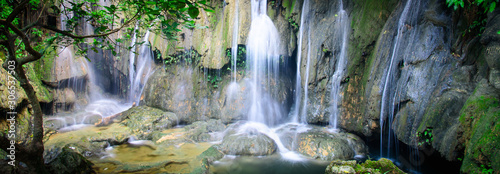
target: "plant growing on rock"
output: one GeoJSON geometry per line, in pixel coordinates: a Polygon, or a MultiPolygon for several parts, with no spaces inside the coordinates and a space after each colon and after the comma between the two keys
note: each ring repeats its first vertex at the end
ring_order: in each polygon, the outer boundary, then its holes
{"type": "MultiPolygon", "coordinates": [[[[52,47],[73,45],[83,55],[89,50],[97,51],[97,48],[111,50],[112,54],[116,55],[115,46],[120,43],[121,39],[111,40],[109,36],[125,29],[134,30],[132,25],[138,21],[147,25],[139,25],[144,30],[149,30],[169,39],[175,39],[179,26],[193,23],[192,19],[196,19],[202,9],[213,12],[205,0],[196,1],[170,0],[147,1],[139,0],[130,0],[114,1],[112,5],[102,5],[96,0],[84,0],[67,2],[56,0],[0,0],[1,9],[0,14],[0,50],[4,55],[3,68],[7,70],[9,65],[14,65],[12,76],[18,81],[28,97],[32,111],[33,123],[30,133],[31,141],[26,144],[15,144],[16,150],[16,160],[25,163],[31,172],[42,173],[48,173],[43,157],[44,148],[43,141],[44,134],[43,123],[43,115],[39,101],[34,89],[26,75],[25,65],[36,61],[49,54],[52,47]],[[81,26],[82,21],[87,22],[95,28],[94,34],[84,35],[77,32],[77,28],[81,26]],[[54,17],[67,16],[63,27],[57,28],[54,17]],[[89,38],[96,38],[90,42],[89,38]]],[[[5,133],[0,136],[0,148],[6,151],[11,141],[5,133]]]]}
{"type": "Polygon", "coordinates": [[[428,128],[424,130],[424,132],[418,133],[417,133],[416,137],[417,136],[421,141],[418,142],[418,146],[422,146],[426,144],[431,144],[433,140],[432,128],[428,128]]]}
{"type": "MultiPolygon", "coordinates": [[[[448,7],[453,7],[454,11],[463,10],[460,14],[465,20],[468,27],[464,29],[462,34],[461,43],[471,40],[476,36],[480,36],[483,32],[485,28],[486,22],[486,14],[492,12],[496,9],[496,5],[498,4],[500,0],[466,0],[468,1],[460,0],[446,0],[448,7]]],[[[500,30],[496,33],[500,34],[500,30]]]]}

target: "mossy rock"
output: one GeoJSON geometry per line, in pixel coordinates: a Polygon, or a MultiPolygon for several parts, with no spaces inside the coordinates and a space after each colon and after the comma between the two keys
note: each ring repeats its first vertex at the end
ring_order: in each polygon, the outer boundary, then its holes
{"type": "Polygon", "coordinates": [[[489,171],[500,171],[500,104],[498,95],[495,97],[495,90],[484,82],[479,84],[474,93],[467,101],[462,109],[460,119],[463,129],[463,137],[466,145],[461,171],[465,173],[483,173],[489,171]]]}
{"type": "Polygon", "coordinates": [[[200,160],[200,166],[195,168],[194,169],[194,170],[190,173],[195,174],[209,173],[209,168],[211,163],[224,157],[224,153],[223,153],[219,150],[218,149],[216,144],[205,151],[196,158],[200,160]]]}
{"type": "Polygon", "coordinates": [[[355,169],[357,173],[374,173],[393,174],[402,174],[406,173],[404,172],[396,166],[395,166],[391,160],[384,158],[382,158],[377,161],[374,161],[368,160],[361,164],[357,165],[355,169]]]}
{"type": "Polygon", "coordinates": [[[146,106],[137,106],[139,107],[134,107],[122,113],[122,124],[130,128],[131,131],[140,139],[151,139],[150,134],[156,131],[164,130],[170,128],[176,124],[177,124],[177,117],[174,113],[162,111],[162,110],[146,106]]]}
{"type": "Polygon", "coordinates": [[[45,157],[46,164],[50,173],[58,174],[73,173],[85,174],[92,173],[97,173],[91,168],[94,164],[88,160],[80,154],[67,147],[59,148],[52,149],[49,153],[49,155],[45,157]]]}
{"type": "Polygon", "coordinates": [[[233,155],[238,155],[259,156],[270,155],[276,152],[277,146],[274,140],[265,135],[261,133],[245,133],[243,134],[238,134],[226,135],[223,140],[218,149],[226,154],[233,155]]]}
{"type": "Polygon", "coordinates": [[[390,159],[382,158],[377,161],[368,160],[361,164],[357,164],[355,160],[346,161],[336,160],[331,162],[326,169],[325,174],[345,174],[349,173],[368,174],[368,173],[373,174],[404,174],[404,172],[394,165],[390,159]]]}
{"type": "Polygon", "coordinates": [[[224,131],[226,127],[222,122],[223,121],[219,120],[211,119],[212,120],[204,121],[199,121],[195,122],[192,124],[185,127],[184,128],[186,131],[186,137],[197,142],[201,142],[214,141],[216,140],[216,137],[214,137],[210,134],[212,133],[224,131]]]}

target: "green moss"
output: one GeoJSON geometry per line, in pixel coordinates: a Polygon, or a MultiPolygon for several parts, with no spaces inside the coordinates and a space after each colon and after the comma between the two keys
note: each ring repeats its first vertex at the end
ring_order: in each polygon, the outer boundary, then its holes
{"type": "MultiPolygon", "coordinates": [[[[43,61],[42,60],[38,60],[37,62],[31,64],[27,64],[24,69],[28,78],[28,79],[35,90],[39,101],[42,102],[48,103],[52,101],[53,100],[53,96],[52,92],[48,89],[46,87],[42,82],[42,77],[46,72],[41,72],[44,68],[39,66],[41,65],[36,63],[39,61],[43,61]]],[[[46,59],[48,60],[52,60],[52,64],[54,58],[50,59],[46,59]]],[[[48,70],[48,74],[52,71],[48,70]]]]}
{"type": "Polygon", "coordinates": [[[368,160],[361,164],[356,165],[355,169],[357,173],[378,173],[376,172],[387,174],[401,174],[405,173],[398,168],[398,167],[393,164],[391,160],[384,158],[382,158],[377,161],[374,161],[368,160]]]}
{"type": "Polygon", "coordinates": [[[34,67],[34,70],[40,80],[50,80],[50,79],[52,76],[55,63],[56,54],[57,52],[52,48],[54,47],[49,47],[42,58],[32,63],[34,67]]]}
{"type": "MultiPolygon", "coordinates": [[[[391,0],[370,1],[356,0],[355,4],[363,6],[357,10],[353,11],[353,20],[351,23],[351,27],[354,32],[354,38],[360,38],[350,43],[349,52],[349,56],[353,59],[352,62],[348,68],[348,75],[354,74],[355,70],[362,59],[362,54],[367,51],[367,46],[377,39],[390,13],[394,8],[397,1],[391,0]]],[[[375,57],[373,53],[371,54],[366,61],[365,67],[371,67],[372,62],[375,57]]],[[[365,86],[367,81],[369,74],[370,68],[365,68],[365,71],[363,79],[363,86],[365,86]]]]}
{"type": "Polygon", "coordinates": [[[464,155],[464,160],[462,164],[461,171],[467,173],[480,173],[492,169],[499,172],[500,168],[500,110],[498,97],[488,96],[479,95],[481,96],[472,95],[461,110],[460,121],[464,129],[464,134],[466,141],[466,147],[464,155]]]}

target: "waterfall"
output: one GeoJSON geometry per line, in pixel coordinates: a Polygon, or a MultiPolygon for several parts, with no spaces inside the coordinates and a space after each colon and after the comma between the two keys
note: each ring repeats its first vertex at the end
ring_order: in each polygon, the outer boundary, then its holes
{"type": "Polygon", "coordinates": [[[233,30],[232,47],[231,51],[232,55],[232,63],[233,79],[233,83],[236,83],[237,69],[237,57],[238,45],[239,27],[239,0],[236,0],[235,3],[235,13],[233,30]]]}
{"type": "MultiPolygon", "coordinates": [[[[84,94],[87,99],[88,103],[82,102],[87,106],[78,107],[71,113],[66,113],[62,112],[56,113],[56,116],[46,118],[47,121],[59,121],[63,127],[60,131],[67,131],[81,128],[89,124],[94,124],[95,118],[93,117],[107,117],[121,112],[131,107],[130,106],[122,103],[105,94],[103,90],[99,87],[100,81],[98,72],[96,69],[97,63],[102,59],[104,52],[99,49],[99,54],[89,50],[86,55],[95,61],[89,62],[82,57],[76,57],[71,48],[73,47],[68,47],[64,48],[60,48],[61,50],[56,58],[56,78],[58,82],[59,91],[65,91],[62,93],[58,92],[57,97],[60,100],[64,100],[67,96],[67,92],[74,93],[75,97],[80,96],[77,94],[84,94]]],[[[66,26],[66,21],[72,18],[73,14],[69,13],[66,14],[63,12],[60,17],[61,30],[69,30],[66,26]]],[[[86,35],[94,34],[93,26],[88,21],[82,26],[84,27],[83,34],[86,35]]],[[[72,6],[66,2],[60,5],[62,10],[63,10],[72,6]]],[[[65,105],[67,101],[63,101],[63,105],[65,105]]],[[[109,79],[101,79],[104,80],[109,81],[109,79]]]]}
{"type": "Polygon", "coordinates": [[[237,80],[237,65],[238,47],[239,27],[239,0],[236,0],[234,11],[235,9],[235,14],[233,26],[233,31],[232,46],[231,50],[232,64],[232,74],[233,78],[227,89],[227,97],[228,101],[234,101],[237,97],[238,92],[240,88],[240,87],[236,80],[237,80]]]}
{"type": "Polygon", "coordinates": [[[294,109],[292,113],[294,114],[293,117],[292,122],[298,122],[299,116],[299,110],[301,98],[301,75],[300,70],[301,62],[303,31],[303,27],[308,16],[308,13],[305,13],[309,11],[309,0],[304,0],[302,8],[301,20],[299,28],[298,44],[297,59],[297,68],[296,79],[295,94],[295,98],[294,109]]]}
{"type": "MultiPolygon", "coordinates": [[[[391,99],[392,92],[391,87],[392,89],[393,73],[392,75],[394,65],[399,54],[398,54],[402,46],[401,43],[405,38],[403,36],[403,29],[406,28],[406,23],[409,16],[410,10],[411,5],[412,7],[412,0],[408,0],[399,18],[397,32],[395,37],[388,69],[386,69],[386,74],[383,87],[380,114],[380,153],[383,157],[383,137],[384,121],[386,117],[389,117],[388,123],[389,131],[388,143],[390,146],[391,136],[391,125],[394,113],[393,114],[394,108],[394,98],[391,99]],[[390,113],[386,113],[387,110],[390,113]]],[[[416,8],[411,8],[411,10],[418,10],[418,5],[414,6],[416,8]]],[[[390,152],[388,149],[388,156],[390,152]]]]}
{"type": "Polygon", "coordinates": [[[130,86],[129,98],[133,99],[130,102],[137,104],[135,105],[139,105],[140,100],[144,85],[146,84],[149,77],[151,73],[152,67],[152,52],[149,47],[148,44],[148,39],[151,31],[147,30],[145,35],[143,39],[143,43],[141,46],[138,57],[137,58],[137,65],[135,70],[135,74],[133,77],[133,82],[130,86]]]}
{"type": "MultiPolygon", "coordinates": [[[[129,52],[129,83],[130,89],[132,89],[132,85],[134,84],[135,70],[135,56],[136,46],[137,32],[139,25],[139,23],[137,22],[134,29],[131,43],[132,47],[129,52]]],[[[134,100],[134,91],[129,89],[128,94],[128,99],[131,104],[134,100]]]]}
{"type": "Polygon", "coordinates": [[[273,125],[281,119],[281,115],[279,105],[264,89],[265,88],[270,91],[278,85],[271,85],[270,81],[273,80],[278,83],[279,61],[279,34],[271,19],[266,15],[267,0],[252,0],[251,4],[252,12],[252,20],[247,43],[247,54],[248,70],[251,75],[251,101],[250,110],[248,114],[248,120],[263,123],[267,125],[273,125]]]}
{"type": "Polygon", "coordinates": [[[337,130],[337,122],[339,113],[338,108],[340,97],[340,86],[344,73],[346,69],[347,59],[347,50],[350,22],[347,14],[343,7],[343,2],[340,0],[339,17],[340,31],[342,35],[341,40],[341,48],[339,56],[337,58],[337,64],[334,73],[332,77],[332,93],[331,91],[332,97],[332,112],[329,119],[329,124],[334,127],[332,128],[337,130]]]}
{"type": "Polygon", "coordinates": [[[307,111],[308,93],[308,88],[310,63],[311,44],[311,36],[310,32],[312,28],[311,29],[311,25],[309,22],[308,35],[308,40],[307,53],[306,70],[304,76],[305,76],[304,85],[304,101],[302,106],[303,108],[301,112],[301,123],[307,124],[307,111]]]}

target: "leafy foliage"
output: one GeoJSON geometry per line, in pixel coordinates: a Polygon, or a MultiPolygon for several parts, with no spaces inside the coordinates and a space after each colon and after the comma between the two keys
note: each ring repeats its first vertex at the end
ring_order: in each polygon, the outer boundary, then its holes
{"type": "MultiPolygon", "coordinates": [[[[500,1],[498,0],[475,0],[471,2],[469,1],[467,1],[474,5],[476,5],[481,7],[484,9],[484,13],[491,12],[493,12],[496,7],[496,4],[500,1]]],[[[454,10],[457,10],[459,8],[466,8],[466,6],[464,0],[446,0],[448,7],[449,7],[453,6],[454,10]]]]}
{"type": "MultiPolygon", "coordinates": [[[[468,11],[470,11],[471,16],[475,16],[473,22],[470,23],[469,27],[463,33],[464,37],[467,33],[471,33],[475,31],[477,32],[479,36],[484,31],[484,27],[486,24],[486,18],[484,14],[493,12],[496,8],[496,4],[499,3],[500,0],[473,0],[469,1],[459,0],[446,0],[448,7],[453,7],[455,11],[456,9],[457,11],[460,7],[468,11]],[[473,8],[478,8],[482,9],[483,13],[483,15],[478,15],[474,12],[473,8]]],[[[497,34],[500,34],[500,31],[498,31],[497,34]]]]}
{"type": "MultiPolygon", "coordinates": [[[[240,68],[246,68],[246,62],[245,64],[246,56],[246,48],[242,46],[238,46],[237,54],[236,59],[237,57],[236,63],[237,61],[237,67],[240,68]]],[[[232,57],[232,53],[231,49],[227,49],[226,52],[226,56],[231,58],[232,57]]],[[[230,68],[227,69],[230,70],[230,68]]]]}
{"type": "Polygon", "coordinates": [[[432,128],[428,128],[423,131],[425,132],[417,133],[417,137],[420,138],[421,141],[418,142],[418,146],[422,146],[426,144],[431,144],[433,140],[432,128]]]}

